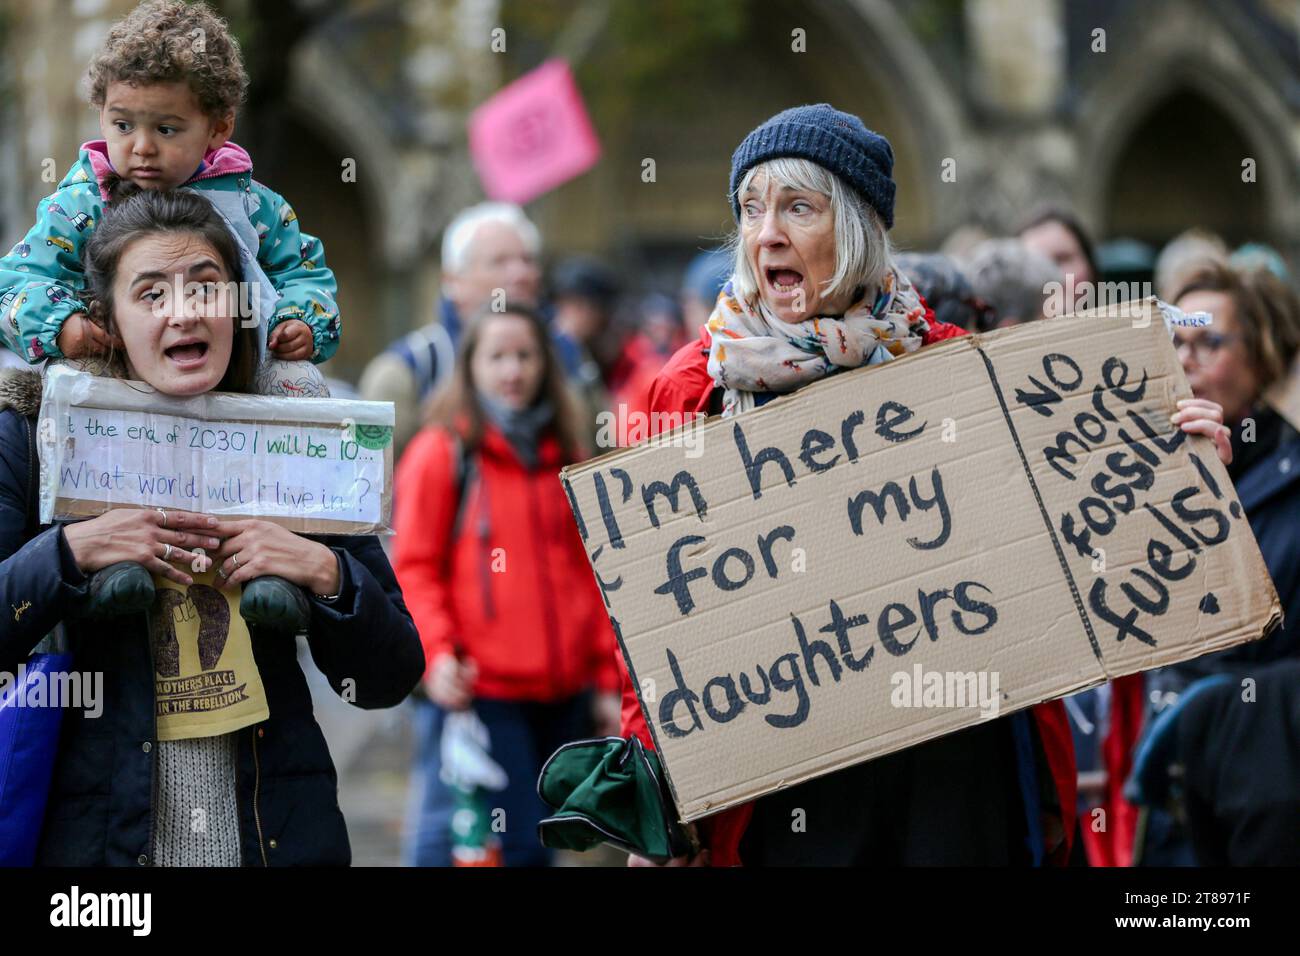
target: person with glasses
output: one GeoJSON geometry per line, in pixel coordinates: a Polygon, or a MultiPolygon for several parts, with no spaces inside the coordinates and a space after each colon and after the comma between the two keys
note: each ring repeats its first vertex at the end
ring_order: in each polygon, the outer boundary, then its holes
{"type": "Polygon", "coordinates": [[[1161,807],[1150,808],[1139,858],[1143,865],[1277,862],[1275,840],[1261,834],[1286,835],[1295,854],[1294,820],[1276,820],[1269,816],[1300,804],[1300,773],[1282,769],[1297,764],[1288,733],[1279,733],[1272,702],[1257,703],[1243,688],[1270,686],[1271,675],[1300,661],[1300,435],[1295,427],[1263,400],[1266,393],[1287,374],[1300,342],[1300,298],[1283,280],[1263,269],[1242,271],[1220,262],[1208,262],[1187,275],[1173,301],[1186,312],[1206,311],[1214,317],[1211,326],[1175,331],[1175,346],[1195,396],[1221,404],[1233,451],[1228,470],[1284,609],[1285,623],[1266,638],[1146,674],[1148,721],[1175,703],[1191,683],[1213,675],[1228,674],[1232,691],[1216,706],[1214,722],[1240,736],[1229,746],[1188,724],[1189,713],[1209,710],[1199,706],[1179,717],[1185,824],[1161,807]],[[1249,786],[1221,787],[1225,781],[1253,780],[1249,786]]]}

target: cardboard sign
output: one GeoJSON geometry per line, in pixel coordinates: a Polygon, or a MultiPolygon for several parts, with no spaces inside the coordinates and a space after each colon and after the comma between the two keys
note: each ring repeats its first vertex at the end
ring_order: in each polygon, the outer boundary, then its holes
{"type": "Polygon", "coordinates": [[[469,147],[486,195],[493,199],[523,204],[585,172],[599,160],[601,150],[568,63],[553,59],[514,81],[474,111],[469,122],[469,147]]]}
{"type": "Polygon", "coordinates": [[[775,790],[1120,676],[1217,651],[1266,634],[1281,622],[1280,604],[1232,485],[1209,439],[1179,431],[1169,422],[1178,400],[1192,395],[1153,300],[1121,306],[1139,317],[1067,317],[944,342],[894,362],[835,375],[745,414],[699,425],[688,457],[678,432],[565,469],[561,476],[682,817],[693,820],[775,790]]]}
{"type": "Polygon", "coordinates": [[[56,365],[46,372],[38,429],[41,521],[97,515],[122,506],[179,509],[225,517],[262,517],[304,534],[363,534],[389,531],[391,513],[393,408],[391,403],[279,397],[210,392],[189,398],[165,397],[143,383],[96,376],[56,365]]]}

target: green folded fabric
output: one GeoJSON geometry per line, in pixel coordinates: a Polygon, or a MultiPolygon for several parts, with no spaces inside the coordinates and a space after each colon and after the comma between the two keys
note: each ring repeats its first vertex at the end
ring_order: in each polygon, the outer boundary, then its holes
{"type": "Polygon", "coordinates": [[[656,753],[646,750],[636,736],[630,738],[608,737],[576,741],[561,746],[544,764],[538,779],[538,796],[557,812],[539,822],[538,832],[541,843],[549,848],[587,851],[603,842],[658,862],[690,853],[690,840],[679,821],[656,753]]]}

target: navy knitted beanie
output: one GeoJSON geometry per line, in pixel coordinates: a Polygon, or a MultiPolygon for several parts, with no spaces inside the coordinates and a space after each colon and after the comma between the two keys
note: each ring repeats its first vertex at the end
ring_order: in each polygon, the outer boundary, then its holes
{"type": "Polygon", "coordinates": [[[893,155],[891,146],[885,138],[866,128],[859,118],[822,103],[791,108],[774,116],[748,134],[733,155],[730,179],[730,195],[734,216],[739,222],[740,206],[736,191],[745,174],[756,165],[774,158],[793,157],[806,159],[834,173],[856,190],[879,215],[887,228],[892,228],[895,185],[892,179],[893,155]]]}

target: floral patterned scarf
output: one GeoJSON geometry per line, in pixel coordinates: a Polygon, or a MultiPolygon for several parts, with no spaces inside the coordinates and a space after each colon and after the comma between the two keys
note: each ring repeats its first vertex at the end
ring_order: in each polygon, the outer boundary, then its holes
{"type": "Polygon", "coordinates": [[[830,374],[864,365],[878,364],[918,349],[929,326],[924,305],[908,279],[898,270],[891,267],[869,307],[865,296],[848,308],[842,317],[819,316],[793,324],[779,320],[757,296],[755,305],[741,300],[733,292],[734,279],[724,285],[707,325],[712,339],[707,369],[715,384],[724,389],[722,414],[725,418],[755,407],[754,392],[790,392],[830,374]]]}

